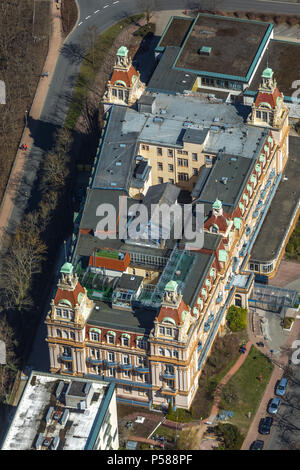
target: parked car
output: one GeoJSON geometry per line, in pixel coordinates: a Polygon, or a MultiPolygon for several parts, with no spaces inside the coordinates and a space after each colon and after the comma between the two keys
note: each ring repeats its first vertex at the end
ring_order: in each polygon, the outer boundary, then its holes
{"type": "Polygon", "coordinates": [[[276,388],[275,393],[276,395],[283,396],[285,395],[287,386],[287,380],[286,378],[282,378],[276,388]]]}
{"type": "Polygon", "coordinates": [[[253,442],[250,447],[250,450],[262,450],[264,446],[264,441],[260,440],[257,440],[253,442]]]}
{"type": "Polygon", "coordinates": [[[259,425],[259,433],[263,435],[267,435],[271,433],[270,432],[273,422],[273,418],[268,416],[266,417],[261,419],[259,425]]]}
{"type": "Polygon", "coordinates": [[[276,414],[278,411],[279,407],[281,403],[281,400],[279,398],[275,397],[274,397],[269,404],[267,412],[271,414],[276,414]]]}

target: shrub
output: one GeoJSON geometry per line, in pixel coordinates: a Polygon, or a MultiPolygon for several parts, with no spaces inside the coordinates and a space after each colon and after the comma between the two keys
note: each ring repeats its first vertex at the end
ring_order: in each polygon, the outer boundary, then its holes
{"type": "Polygon", "coordinates": [[[241,448],[244,438],[244,437],[240,432],[237,426],[227,423],[224,424],[220,423],[215,427],[216,434],[222,439],[222,444],[217,448],[220,450],[238,450],[241,448]]]}
{"type": "Polygon", "coordinates": [[[247,309],[235,306],[231,306],[228,311],[227,316],[227,324],[231,331],[235,332],[240,331],[246,328],[247,326],[247,309]]]}

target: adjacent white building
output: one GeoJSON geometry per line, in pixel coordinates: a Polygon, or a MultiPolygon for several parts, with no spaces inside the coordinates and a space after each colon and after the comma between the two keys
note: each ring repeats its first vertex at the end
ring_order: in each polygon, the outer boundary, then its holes
{"type": "Polygon", "coordinates": [[[113,383],[108,384],[104,382],[56,375],[33,371],[29,377],[21,398],[17,407],[16,412],[2,445],[1,450],[117,450],[119,446],[115,387],[113,383]]]}

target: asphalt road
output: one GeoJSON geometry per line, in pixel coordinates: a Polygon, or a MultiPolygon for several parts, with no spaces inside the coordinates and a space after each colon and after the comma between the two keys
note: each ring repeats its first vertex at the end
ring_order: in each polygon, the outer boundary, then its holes
{"type": "MultiPolygon", "coordinates": [[[[63,125],[67,112],[70,100],[81,62],[81,58],[78,52],[78,48],[87,49],[86,34],[91,26],[96,26],[100,34],[113,24],[125,17],[145,11],[147,7],[152,11],[187,9],[199,8],[203,3],[198,1],[186,0],[77,0],[80,9],[77,23],[73,31],[66,40],[59,56],[39,122],[33,122],[29,117],[29,127],[34,138],[34,144],[30,153],[19,193],[14,206],[9,224],[12,229],[21,221],[22,215],[28,201],[34,206],[36,196],[34,184],[37,177],[37,172],[45,152],[52,147],[55,130],[63,125]]],[[[300,5],[287,3],[238,0],[220,0],[217,4],[217,9],[240,10],[255,10],[259,11],[294,14],[298,12],[300,15],[300,5]]],[[[44,369],[45,365],[44,359],[40,362],[38,351],[42,344],[41,338],[38,339],[39,347],[33,346],[34,356],[34,367],[44,369]]]]}

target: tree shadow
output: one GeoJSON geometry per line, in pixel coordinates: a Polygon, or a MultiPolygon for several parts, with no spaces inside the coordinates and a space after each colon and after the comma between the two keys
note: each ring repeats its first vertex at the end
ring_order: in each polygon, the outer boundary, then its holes
{"type": "Polygon", "coordinates": [[[68,60],[70,64],[80,64],[84,60],[90,63],[93,63],[88,59],[87,58],[85,52],[84,47],[78,44],[74,43],[66,43],[61,47],[60,51],[63,56],[68,60]]]}

